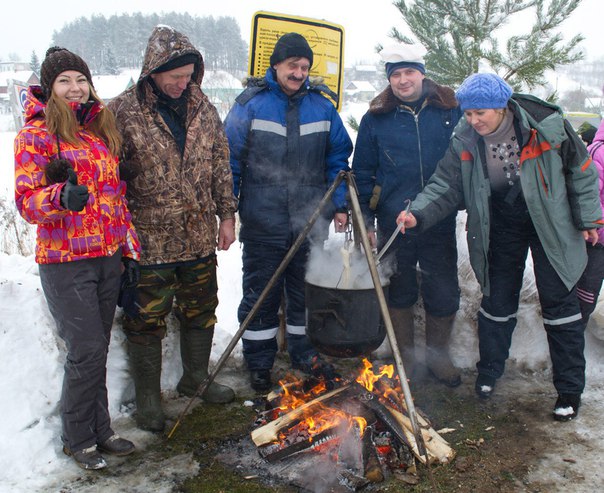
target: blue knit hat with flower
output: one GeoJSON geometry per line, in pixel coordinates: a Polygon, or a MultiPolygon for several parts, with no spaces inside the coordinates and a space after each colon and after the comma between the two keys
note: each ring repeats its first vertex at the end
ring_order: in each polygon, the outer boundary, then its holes
{"type": "Polygon", "coordinates": [[[470,76],[463,81],[456,92],[456,97],[462,111],[470,109],[497,109],[507,107],[507,103],[513,92],[513,90],[507,82],[497,75],[492,73],[478,73],[470,76]]]}

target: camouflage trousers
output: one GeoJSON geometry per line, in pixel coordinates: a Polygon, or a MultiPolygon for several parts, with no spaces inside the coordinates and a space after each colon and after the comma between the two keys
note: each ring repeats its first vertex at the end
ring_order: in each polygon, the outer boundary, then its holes
{"type": "Polygon", "coordinates": [[[165,337],[167,329],[166,317],[174,310],[174,314],[180,323],[181,329],[204,329],[213,327],[216,322],[215,310],[218,304],[217,289],[216,256],[212,255],[199,260],[169,264],[162,266],[142,266],[140,281],[136,289],[136,303],[139,313],[135,316],[124,315],[123,328],[129,341],[138,344],[148,345],[157,340],[165,337]]]}

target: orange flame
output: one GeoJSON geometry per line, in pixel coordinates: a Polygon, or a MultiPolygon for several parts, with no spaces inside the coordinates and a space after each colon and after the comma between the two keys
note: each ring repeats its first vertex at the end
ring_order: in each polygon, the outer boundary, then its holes
{"type": "Polygon", "coordinates": [[[369,391],[373,391],[374,385],[381,377],[385,375],[392,379],[394,372],[394,365],[384,365],[379,368],[379,373],[375,374],[373,371],[373,365],[365,357],[362,362],[365,368],[357,378],[355,381],[364,387],[369,391]]]}
{"type": "MultiPolygon", "coordinates": [[[[367,427],[367,422],[362,416],[354,416],[346,412],[320,404],[307,409],[302,420],[294,427],[301,433],[307,436],[309,441],[313,442],[313,437],[329,429],[337,428],[349,430],[353,427],[357,427],[362,437],[367,427]]],[[[322,381],[307,392],[304,391],[304,381],[292,377],[286,379],[279,382],[282,390],[278,408],[282,414],[295,409],[325,393],[327,389],[324,381],[322,381]]],[[[394,373],[394,365],[388,365],[380,366],[378,372],[374,373],[372,363],[364,357],[363,362],[364,369],[355,380],[370,392],[374,391],[377,382],[385,376],[392,380],[394,373]]],[[[383,392],[382,397],[387,398],[391,396],[398,399],[397,390],[398,386],[395,381],[388,382],[382,381],[379,391],[383,392]]],[[[279,440],[283,441],[287,439],[286,433],[279,433],[279,440]]]]}

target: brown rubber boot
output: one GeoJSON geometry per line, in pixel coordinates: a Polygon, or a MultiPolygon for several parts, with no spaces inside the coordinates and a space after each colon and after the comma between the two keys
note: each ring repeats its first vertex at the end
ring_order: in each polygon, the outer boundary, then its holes
{"type": "Polygon", "coordinates": [[[414,316],[413,307],[403,309],[395,308],[389,308],[389,313],[393,326],[398,346],[402,359],[405,372],[409,379],[416,369],[416,362],[414,342],[414,316]]]}
{"type": "MultiPolygon", "coordinates": [[[[187,329],[181,327],[180,339],[181,345],[181,355],[183,370],[183,374],[177,386],[177,391],[180,393],[190,397],[194,396],[199,386],[208,377],[208,368],[214,331],[213,327],[206,329],[187,329]]],[[[230,387],[217,383],[213,381],[201,396],[205,402],[222,404],[232,402],[235,397],[235,393],[230,387]]]]}
{"type": "Polygon", "coordinates": [[[450,358],[448,351],[449,342],[455,315],[444,317],[436,317],[426,313],[426,364],[430,372],[437,380],[450,387],[458,387],[461,383],[461,377],[459,369],[454,366],[450,358]]]}

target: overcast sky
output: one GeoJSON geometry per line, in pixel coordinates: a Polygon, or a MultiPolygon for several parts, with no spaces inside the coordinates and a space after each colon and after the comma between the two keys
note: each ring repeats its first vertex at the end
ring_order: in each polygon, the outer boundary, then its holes
{"type": "MultiPolygon", "coordinates": [[[[241,28],[243,38],[249,43],[251,20],[255,11],[266,11],[322,19],[344,26],[346,39],[346,65],[375,57],[374,48],[377,43],[388,43],[389,39],[387,35],[393,26],[403,29],[402,17],[390,0],[355,1],[343,0],[306,0],[302,1],[280,0],[183,0],[174,3],[163,0],[102,0],[98,1],[29,0],[22,2],[10,1],[2,8],[5,15],[0,33],[0,58],[6,60],[11,52],[17,54],[28,62],[34,49],[41,60],[50,44],[53,32],[62,28],[65,24],[83,16],[88,18],[95,13],[108,17],[114,14],[140,12],[147,13],[167,11],[188,12],[192,15],[232,16],[236,18],[241,28]]],[[[564,37],[569,40],[573,35],[581,33],[587,38],[584,45],[589,58],[598,58],[604,56],[604,32],[599,21],[604,13],[604,2],[600,0],[584,0],[565,25],[564,37]]]]}

